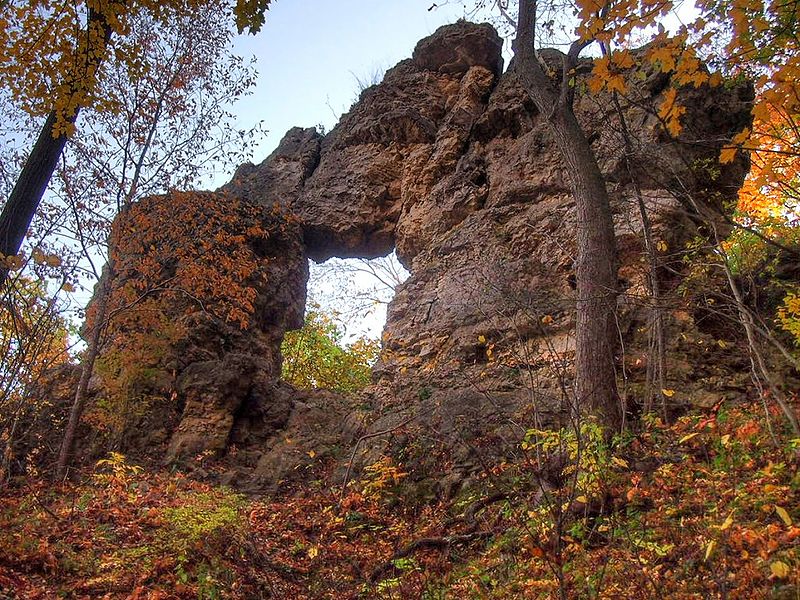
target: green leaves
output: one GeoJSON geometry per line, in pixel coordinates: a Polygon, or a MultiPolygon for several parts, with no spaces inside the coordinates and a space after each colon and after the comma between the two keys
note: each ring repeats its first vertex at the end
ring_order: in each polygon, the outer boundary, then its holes
{"type": "Polygon", "coordinates": [[[239,33],[247,32],[254,35],[258,33],[265,22],[265,13],[269,8],[270,0],[237,0],[234,12],[236,23],[239,33]]]}
{"type": "Polygon", "coordinates": [[[372,366],[378,358],[380,347],[379,341],[362,337],[348,344],[343,342],[343,333],[332,316],[321,311],[316,305],[307,315],[303,329],[286,333],[281,349],[284,360],[282,370],[283,380],[302,388],[320,388],[343,392],[353,392],[361,389],[370,383],[372,366]]]}

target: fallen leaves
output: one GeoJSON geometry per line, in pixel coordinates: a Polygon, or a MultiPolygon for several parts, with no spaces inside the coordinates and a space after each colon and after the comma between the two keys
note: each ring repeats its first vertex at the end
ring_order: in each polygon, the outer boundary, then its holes
{"type": "MultiPolygon", "coordinates": [[[[746,590],[750,597],[767,596],[774,585],[787,585],[795,574],[800,532],[792,515],[798,494],[785,455],[774,446],[757,407],[720,407],[714,417],[719,425],[715,435],[699,435],[708,428],[708,414],[687,415],[671,426],[653,420],[623,452],[604,455],[604,478],[590,490],[574,490],[562,514],[561,554],[554,553],[558,539],[552,524],[562,503],[548,505],[525,491],[522,477],[530,477],[532,465],[503,461],[475,479],[469,495],[448,502],[416,504],[400,490],[408,477],[387,460],[376,465],[342,498],[308,486],[280,499],[252,500],[232,512],[217,513],[230,497],[211,486],[193,482],[177,474],[139,472],[115,457],[109,475],[49,494],[46,483],[34,484],[56,521],[21,492],[0,495],[0,581],[42,590],[38,598],[54,597],[59,589],[87,595],[114,581],[125,582],[143,598],[196,598],[203,584],[201,564],[224,566],[216,576],[232,585],[220,590],[220,598],[251,598],[267,578],[271,594],[281,597],[378,597],[381,584],[398,597],[421,597],[429,584],[455,597],[478,597],[488,584],[495,598],[550,597],[559,590],[552,568],[564,569],[567,589],[577,598],[587,577],[604,569],[603,597],[633,597],[651,582],[668,598],[717,597],[720,572],[731,590],[746,590]],[[373,588],[364,588],[363,574],[392,561],[395,552],[421,539],[439,539],[459,533],[452,515],[461,515],[493,485],[510,485],[510,500],[486,505],[473,518],[499,534],[451,552],[425,548],[403,559],[373,588]],[[225,542],[193,547],[189,561],[182,563],[162,544],[172,519],[186,520],[188,502],[202,510],[195,526],[178,528],[191,534],[222,524],[225,542]],[[91,559],[65,570],[77,554],[91,559]],[[680,448],[680,440],[694,440],[689,451],[680,448]],[[33,579],[33,573],[47,573],[48,581],[33,579]],[[658,468],[640,467],[650,461],[658,468]]],[[[107,597],[120,600],[129,597],[112,591],[107,597]]]]}

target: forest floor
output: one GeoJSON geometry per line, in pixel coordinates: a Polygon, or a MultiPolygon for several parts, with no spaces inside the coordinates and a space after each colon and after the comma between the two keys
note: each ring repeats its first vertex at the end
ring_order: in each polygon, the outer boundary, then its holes
{"type": "Polygon", "coordinates": [[[711,410],[689,414],[666,426],[658,418],[646,418],[638,431],[607,445],[590,425],[578,432],[531,432],[520,445],[526,460],[494,465],[479,482],[446,503],[413,505],[404,499],[409,485],[401,466],[386,460],[374,465],[344,493],[316,483],[281,499],[253,499],[170,472],[147,472],[112,454],[79,482],[55,486],[43,480],[20,481],[0,493],[0,599],[99,598],[117,599],[312,598],[685,598],[800,599],[800,442],[784,430],[778,413],[756,404],[744,406],[717,406],[711,410]]]}

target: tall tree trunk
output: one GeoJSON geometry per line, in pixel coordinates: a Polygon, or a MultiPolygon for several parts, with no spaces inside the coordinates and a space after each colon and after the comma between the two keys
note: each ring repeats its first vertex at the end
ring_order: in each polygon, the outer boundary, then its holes
{"type": "Polygon", "coordinates": [[[570,186],[576,206],[577,248],[576,282],[577,286],[576,332],[576,401],[579,409],[584,406],[610,426],[618,428],[622,425],[624,414],[621,408],[616,383],[615,354],[618,347],[618,336],[616,322],[616,300],[618,293],[616,244],[612,216],[605,184],[590,146],[571,109],[564,109],[557,111],[550,125],[570,176],[570,186]]]}
{"type": "Polygon", "coordinates": [[[618,346],[618,339],[615,314],[618,291],[617,275],[618,267],[613,222],[607,190],[594,153],[573,111],[571,73],[583,44],[576,41],[564,59],[561,86],[548,76],[537,58],[534,48],[534,38],[536,2],[522,0],[516,37],[514,44],[516,74],[542,116],[547,121],[565,165],[570,187],[576,206],[577,265],[576,270],[577,300],[575,388],[577,397],[571,411],[580,418],[588,409],[610,427],[617,429],[623,425],[624,415],[616,385],[615,355],[618,346]]]}
{"type": "MultiPolygon", "coordinates": [[[[54,137],[54,126],[75,123],[81,107],[85,104],[87,92],[93,88],[96,72],[102,61],[113,31],[103,10],[90,9],[85,32],[80,36],[73,69],[66,77],[69,91],[65,97],[57,99],[56,106],[73,107],[66,112],[51,111],[44,125],[0,216],[0,259],[17,254],[58,162],[67,140],[67,134],[63,132],[63,127],[58,128],[62,133],[54,137]]],[[[0,286],[7,280],[9,270],[4,263],[0,268],[0,286]]]]}
{"type": "MultiPolygon", "coordinates": [[[[8,199],[0,216],[0,257],[14,256],[18,253],[25,235],[52,176],[67,140],[66,134],[53,137],[53,128],[58,118],[54,110],[48,116],[39,134],[38,138],[8,199]]],[[[10,270],[3,266],[0,270],[0,286],[4,283],[10,270]]],[[[66,121],[74,123],[78,115],[77,111],[66,121]]]]}
{"type": "Polygon", "coordinates": [[[76,390],[68,421],[60,449],[57,463],[55,476],[56,480],[62,480],[66,476],[79,424],[85,408],[89,383],[99,351],[103,331],[107,322],[108,304],[112,282],[112,268],[102,275],[94,326],[89,337],[86,355],[81,365],[81,373],[78,386],[76,390]]]}

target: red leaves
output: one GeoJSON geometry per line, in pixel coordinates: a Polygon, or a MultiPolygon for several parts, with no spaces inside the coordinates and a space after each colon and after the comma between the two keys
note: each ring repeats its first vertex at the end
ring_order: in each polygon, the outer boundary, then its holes
{"type": "Polygon", "coordinates": [[[717,597],[721,580],[731,597],[767,597],[774,586],[793,581],[782,565],[793,570],[800,545],[794,468],[783,451],[774,447],[757,405],[750,407],[719,406],[709,414],[687,416],[671,427],[655,423],[643,429],[608,473],[607,486],[613,501],[598,515],[563,513],[524,493],[524,476],[531,477],[530,465],[505,463],[473,480],[473,493],[482,494],[492,485],[509,485],[512,501],[486,504],[473,516],[481,531],[499,532],[481,541],[447,548],[422,548],[393,562],[392,557],[418,540],[457,537],[465,525],[452,515],[464,514],[471,496],[459,497],[457,504],[413,506],[401,496],[389,503],[352,489],[342,500],[310,486],[279,500],[251,501],[242,508],[240,521],[227,522],[222,544],[207,539],[188,547],[186,562],[166,545],[176,513],[184,522],[230,502],[231,494],[175,475],[135,473],[122,468],[116,480],[100,480],[50,491],[45,484],[35,484],[30,491],[0,496],[0,585],[24,586],[25,598],[52,598],[58,591],[115,598],[196,598],[203,584],[201,565],[217,564],[231,577],[220,597],[245,599],[267,590],[275,597],[300,598],[377,596],[377,589],[390,590],[394,597],[421,597],[427,585],[456,597],[522,598],[558,593],[557,569],[570,596],[579,596],[588,580],[599,586],[599,597],[639,597],[653,586],[666,598],[717,597]],[[555,528],[541,529],[560,514],[562,531],[555,528]],[[676,443],[689,432],[701,432],[688,444],[676,443]],[[373,588],[366,581],[377,570],[383,573],[373,588]],[[55,518],[33,500],[35,494],[55,518]],[[47,584],[35,577],[47,573],[47,584]],[[602,581],[590,578],[602,571],[602,581]]]}

